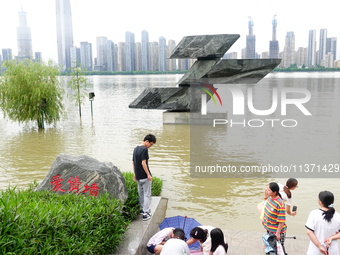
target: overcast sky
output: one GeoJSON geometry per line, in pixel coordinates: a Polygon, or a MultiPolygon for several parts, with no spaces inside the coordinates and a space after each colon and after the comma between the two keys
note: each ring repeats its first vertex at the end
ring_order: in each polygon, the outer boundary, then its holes
{"type": "MultiPolygon", "coordinates": [[[[254,33],[256,37],[256,52],[261,53],[269,50],[269,42],[272,36],[272,28],[271,21],[274,15],[277,15],[278,24],[277,29],[277,38],[280,44],[280,52],[284,47],[284,42],[287,32],[291,31],[295,32],[296,47],[307,47],[309,30],[313,29],[317,31],[317,45],[319,38],[319,30],[325,27],[328,31],[328,37],[337,37],[340,41],[340,31],[338,19],[339,12],[337,6],[339,0],[309,1],[285,0],[261,0],[257,1],[251,0],[212,0],[208,1],[180,0],[165,1],[161,0],[125,0],[121,1],[109,0],[71,0],[74,41],[74,45],[79,47],[81,41],[86,41],[92,43],[94,56],[96,56],[95,44],[97,36],[105,36],[116,43],[125,41],[125,32],[129,31],[135,34],[135,41],[140,43],[141,31],[146,29],[149,33],[149,41],[157,41],[161,35],[167,40],[173,39],[178,43],[185,35],[218,34],[240,34],[240,37],[228,52],[237,51],[240,59],[240,50],[245,47],[248,30],[248,17],[252,17],[254,24],[254,33]]],[[[16,29],[19,23],[18,11],[20,11],[22,6],[27,15],[28,26],[31,28],[33,52],[41,51],[45,60],[51,58],[57,61],[55,0],[0,0],[0,49],[11,48],[14,55],[17,55],[16,29]]]]}

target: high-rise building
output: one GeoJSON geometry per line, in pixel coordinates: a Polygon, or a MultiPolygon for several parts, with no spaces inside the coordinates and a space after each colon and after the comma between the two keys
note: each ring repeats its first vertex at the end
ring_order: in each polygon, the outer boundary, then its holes
{"type": "Polygon", "coordinates": [[[148,71],[149,69],[149,36],[147,31],[143,30],[141,34],[141,53],[142,71],[148,71]]]}
{"type": "Polygon", "coordinates": [[[96,38],[97,54],[97,61],[96,66],[97,64],[96,70],[105,71],[107,71],[108,65],[108,38],[103,36],[100,36],[96,38]]]}
{"type": "Polygon", "coordinates": [[[107,58],[107,71],[115,71],[116,68],[115,63],[115,46],[113,41],[112,40],[108,40],[107,45],[107,51],[108,49],[107,58]]]}
{"type": "Polygon", "coordinates": [[[150,67],[150,71],[158,71],[159,65],[159,55],[158,46],[158,42],[151,42],[149,43],[150,47],[149,49],[150,55],[150,61],[149,59],[150,67]]]}
{"type": "Polygon", "coordinates": [[[320,29],[320,33],[319,46],[319,59],[318,57],[319,63],[317,64],[321,65],[321,63],[324,59],[325,57],[327,52],[326,51],[327,32],[327,29],[320,29]]]}
{"type": "Polygon", "coordinates": [[[85,42],[80,42],[80,61],[81,65],[84,69],[88,71],[92,71],[93,69],[93,62],[92,51],[92,47],[91,43],[85,42]]]}
{"type": "Polygon", "coordinates": [[[71,66],[71,68],[78,67],[79,67],[81,62],[80,55],[80,48],[79,48],[75,46],[71,48],[70,49],[71,66]]]}
{"type": "Polygon", "coordinates": [[[296,63],[298,67],[302,67],[307,65],[308,61],[308,49],[303,47],[299,47],[297,51],[296,50],[295,59],[295,63],[296,63]]]}
{"type": "Polygon", "coordinates": [[[70,54],[71,54],[70,50],[73,46],[73,33],[72,20],[70,0],[56,0],[56,18],[57,36],[58,58],[58,62],[61,67],[65,70],[71,68],[71,58],[70,54]]]}
{"type": "Polygon", "coordinates": [[[26,13],[22,9],[19,13],[18,11],[19,17],[19,25],[17,28],[17,36],[18,54],[18,58],[21,59],[32,59],[33,55],[32,48],[32,46],[31,30],[27,25],[27,18],[26,13]]]}
{"type": "Polygon", "coordinates": [[[34,57],[35,55],[34,60],[36,62],[41,62],[42,60],[42,53],[40,52],[35,52],[34,57]]]}
{"type": "Polygon", "coordinates": [[[331,38],[327,38],[326,43],[326,54],[331,53],[333,54],[334,58],[336,58],[337,50],[337,38],[335,37],[329,37],[331,38]]]}
{"type": "Polygon", "coordinates": [[[269,58],[278,58],[279,56],[279,43],[277,39],[277,22],[276,15],[274,15],[272,22],[272,40],[270,41],[269,52],[269,58]]]}
{"type": "Polygon", "coordinates": [[[254,24],[252,19],[253,18],[249,17],[248,26],[249,33],[246,37],[246,58],[249,59],[255,59],[255,50],[256,38],[254,34],[253,33],[253,28],[254,24]]]}
{"type": "Polygon", "coordinates": [[[133,33],[128,31],[125,34],[125,38],[126,56],[126,71],[134,71],[136,70],[135,49],[135,37],[133,33]]]}
{"type": "Polygon", "coordinates": [[[285,67],[289,67],[294,64],[296,64],[295,61],[295,37],[294,32],[287,32],[287,34],[285,38],[285,48],[284,48],[282,65],[285,67]]]}
{"type": "Polygon", "coordinates": [[[117,70],[120,71],[126,71],[126,51],[125,42],[121,42],[119,43],[118,44],[118,49],[117,53],[118,61],[118,65],[117,70]]]}
{"type": "Polygon", "coordinates": [[[161,72],[167,71],[167,50],[166,39],[164,37],[160,37],[159,40],[158,46],[159,56],[159,71],[163,71],[161,72]]]}
{"type": "Polygon", "coordinates": [[[308,67],[312,67],[316,65],[316,32],[315,30],[311,30],[309,31],[308,48],[308,60],[307,65],[308,67]]]}
{"type": "MultiPolygon", "coordinates": [[[[168,40],[168,51],[167,58],[169,58],[171,55],[176,46],[176,44],[175,40],[168,40]]],[[[168,59],[168,67],[168,71],[175,71],[177,67],[176,66],[176,59],[168,59]]]]}
{"type": "Polygon", "coordinates": [[[13,59],[12,50],[13,49],[5,48],[7,49],[2,49],[2,60],[4,61],[11,60],[13,59]]]}
{"type": "Polygon", "coordinates": [[[140,42],[136,42],[135,45],[135,51],[136,55],[135,53],[136,65],[136,71],[141,71],[142,69],[142,53],[141,44],[140,42]]]}

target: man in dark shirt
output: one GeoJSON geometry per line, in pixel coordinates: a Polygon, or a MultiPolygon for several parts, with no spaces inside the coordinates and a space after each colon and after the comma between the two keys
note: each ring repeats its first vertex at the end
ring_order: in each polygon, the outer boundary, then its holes
{"type": "Polygon", "coordinates": [[[134,148],[132,161],[134,172],[134,180],[138,182],[138,192],[139,200],[141,207],[141,213],[143,213],[143,220],[147,220],[151,218],[150,208],[151,196],[151,189],[152,175],[149,168],[148,163],[149,157],[148,150],[152,145],[156,143],[156,138],[153,134],[149,134],[144,137],[143,142],[138,146],[134,148]]]}

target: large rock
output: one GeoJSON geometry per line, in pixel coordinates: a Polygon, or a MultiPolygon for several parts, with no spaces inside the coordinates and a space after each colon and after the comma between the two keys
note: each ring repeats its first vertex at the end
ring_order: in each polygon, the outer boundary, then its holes
{"type": "Polygon", "coordinates": [[[42,190],[47,190],[55,192],[59,194],[74,193],[80,195],[97,196],[107,192],[110,196],[118,199],[122,201],[126,200],[128,196],[124,178],[118,168],[110,162],[100,162],[93,158],[84,155],[78,156],[72,156],[64,154],[59,154],[53,163],[49,172],[45,178],[36,189],[37,191],[42,190]]]}

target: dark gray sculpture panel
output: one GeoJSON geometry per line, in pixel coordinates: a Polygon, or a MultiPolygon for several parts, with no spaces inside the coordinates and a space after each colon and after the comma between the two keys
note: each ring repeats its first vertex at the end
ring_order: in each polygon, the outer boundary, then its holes
{"type": "Polygon", "coordinates": [[[188,36],[184,37],[176,47],[173,52],[170,58],[197,58],[197,60],[183,77],[178,81],[179,87],[169,88],[149,88],[144,90],[129,106],[130,108],[153,109],[158,109],[181,112],[182,111],[198,111],[200,108],[200,99],[199,90],[190,90],[190,87],[205,83],[213,86],[213,84],[255,84],[276,67],[281,61],[281,59],[221,59],[225,53],[234,43],[240,36],[237,34],[220,34],[218,35],[210,35],[188,36]]]}
{"type": "Polygon", "coordinates": [[[219,34],[217,35],[208,35],[188,36],[184,37],[175,48],[171,54],[170,58],[178,58],[176,59],[187,58],[207,59],[212,58],[222,58],[223,56],[241,35],[235,34],[219,34]]]}
{"type": "Polygon", "coordinates": [[[181,111],[187,111],[190,109],[189,106],[188,87],[176,87],[172,88],[148,88],[143,91],[129,106],[129,108],[154,109],[172,110],[181,111]]]}
{"type": "Polygon", "coordinates": [[[255,84],[274,69],[280,62],[280,59],[224,59],[220,60],[206,60],[196,61],[187,73],[179,80],[178,85],[187,85],[191,83],[201,82],[211,84],[255,84]]]}

